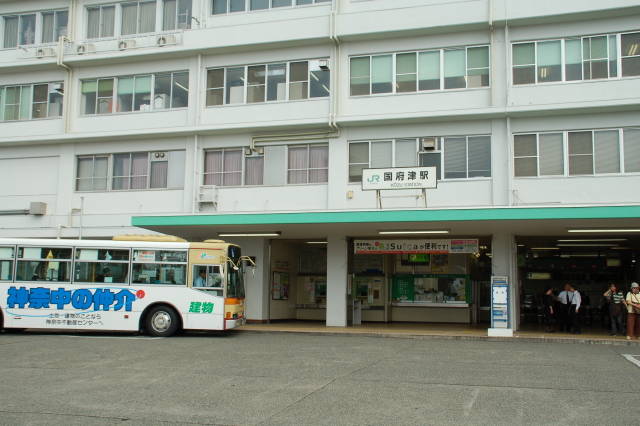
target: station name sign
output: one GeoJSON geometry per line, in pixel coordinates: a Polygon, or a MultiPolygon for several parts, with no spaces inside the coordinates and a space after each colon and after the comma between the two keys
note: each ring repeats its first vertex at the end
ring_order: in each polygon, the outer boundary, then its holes
{"type": "Polygon", "coordinates": [[[437,187],[437,181],[436,177],[437,171],[436,167],[404,167],[402,168],[385,168],[363,169],[362,182],[362,190],[386,190],[409,189],[425,189],[437,187]]]}
{"type": "Polygon", "coordinates": [[[428,240],[354,240],[354,253],[357,254],[457,254],[471,254],[479,252],[479,243],[477,239],[432,239],[428,240]]]}

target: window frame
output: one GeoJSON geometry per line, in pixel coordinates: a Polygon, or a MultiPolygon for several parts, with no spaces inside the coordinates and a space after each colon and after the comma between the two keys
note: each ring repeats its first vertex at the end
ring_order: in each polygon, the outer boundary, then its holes
{"type": "Polygon", "coordinates": [[[191,29],[193,18],[193,0],[175,0],[175,17],[174,24],[173,28],[165,28],[164,16],[166,8],[166,4],[168,0],[163,0],[161,3],[161,9],[162,31],[182,31],[186,30],[191,29]],[[185,23],[185,28],[180,28],[180,20],[179,7],[182,1],[191,1],[190,7],[191,15],[185,23]]]}
{"type": "Polygon", "coordinates": [[[149,248],[143,248],[132,246],[131,249],[129,263],[129,281],[131,286],[140,285],[173,286],[188,287],[188,275],[189,271],[188,268],[189,262],[187,249],[166,249],[153,247],[149,248]],[[134,265],[140,265],[138,264],[146,265],[178,265],[184,267],[184,284],[148,283],[134,283],[133,276],[134,265]],[[154,259],[153,261],[140,261],[135,259],[134,255],[138,251],[149,251],[160,252],[165,251],[185,253],[185,262],[173,260],[169,261],[158,260],[154,259]]]}
{"type": "Polygon", "coordinates": [[[274,0],[268,0],[268,8],[260,9],[251,10],[251,0],[244,0],[244,9],[241,11],[230,11],[231,0],[224,0],[226,7],[224,13],[214,13],[214,0],[209,0],[209,16],[223,16],[244,13],[257,12],[270,10],[287,9],[291,9],[299,7],[310,7],[325,3],[331,3],[333,0],[314,0],[309,4],[297,4],[297,0],[291,0],[291,6],[273,6],[274,0]]]}
{"type": "Polygon", "coordinates": [[[133,252],[131,247],[86,247],[82,247],[74,247],[73,254],[73,260],[71,278],[71,284],[96,285],[102,285],[109,284],[131,286],[132,258],[133,252]],[[114,283],[82,281],[75,279],[76,265],[79,263],[113,263],[126,264],[127,273],[125,282],[112,282],[114,283]],[[110,250],[127,251],[129,255],[127,260],[86,260],[78,259],[77,255],[80,250],[110,250]]]}
{"type": "Polygon", "coordinates": [[[0,257],[0,262],[10,262],[10,267],[9,271],[10,277],[8,280],[3,280],[0,276],[0,283],[4,282],[6,283],[15,281],[15,276],[17,264],[17,245],[1,245],[0,248],[9,248],[13,250],[13,254],[12,257],[0,257]]]}
{"type": "Polygon", "coordinates": [[[119,13],[119,2],[112,2],[114,3],[94,4],[85,6],[84,10],[85,26],[86,29],[84,33],[86,40],[104,40],[118,38],[117,29],[117,16],[119,13]],[[88,30],[89,32],[89,9],[98,9],[99,13],[98,18],[99,22],[98,23],[99,27],[98,30],[99,34],[98,37],[89,37],[88,30]],[[114,7],[114,18],[112,31],[113,35],[104,35],[104,30],[103,9],[114,7]]]}
{"type": "MultiPolygon", "coordinates": [[[[537,172],[535,176],[515,176],[515,155],[511,154],[511,159],[513,170],[512,179],[535,179],[580,178],[593,178],[611,176],[636,175],[640,175],[640,172],[626,172],[625,167],[624,142],[624,129],[640,129],[640,127],[634,126],[626,126],[624,127],[585,129],[576,129],[557,131],[523,132],[513,133],[511,139],[512,149],[514,153],[515,136],[522,135],[536,135],[537,159],[537,172]],[[540,144],[540,135],[546,134],[562,134],[563,158],[563,174],[553,175],[540,175],[540,152],[539,148],[540,144]],[[569,168],[570,159],[569,148],[569,133],[580,133],[583,132],[591,132],[592,170],[594,171],[590,174],[571,174],[569,168]],[[608,132],[616,131],[618,135],[617,141],[618,145],[618,160],[619,172],[612,172],[600,173],[596,171],[595,133],[600,132],[608,132]]],[[[590,155],[588,154],[573,154],[576,155],[590,155]]]]}
{"type": "MultiPolygon", "coordinates": [[[[436,142],[436,149],[428,151],[422,151],[420,145],[420,140],[424,137],[401,137],[385,139],[352,140],[348,141],[348,145],[362,143],[368,143],[368,163],[353,163],[349,162],[349,155],[347,155],[347,166],[349,171],[351,166],[362,165],[366,164],[367,168],[371,168],[371,147],[373,143],[379,142],[392,141],[392,162],[390,168],[401,167],[420,167],[420,160],[422,155],[433,153],[440,155],[440,164],[438,180],[440,181],[485,180],[493,178],[493,163],[490,164],[489,176],[479,176],[469,177],[469,138],[480,137],[489,137],[489,157],[491,157],[493,146],[492,134],[472,134],[470,135],[457,135],[435,136],[436,142]],[[446,143],[443,141],[447,138],[465,138],[466,152],[466,178],[445,178],[445,157],[446,143]],[[416,166],[396,166],[396,145],[397,141],[403,141],[415,139],[416,155],[416,166]]],[[[360,181],[351,181],[349,173],[347,171],[347,184],[360,184],[360,181]]]]}
{"type": "Polygon", "coordinates": [[[622,41],[622,35],[633,34],[640,34],[640,31],[624,31],[626,32],[605,33],[577,36],[569,36],[558,38],[541,39],[533,40],[512,41],[509,53],[511,59],[514,53],[514,46],[522,44],[534,44],[534,56],[535,64],[530,64],[526,66],[534,65],[535,73],[535,81],[532,83],[514,84],[513,72],[516,67],[523,67],[526,65],[514,65],[512,60],[510,62],[510,70],[509,83],[511,87],[523,87],[537,85],[569,84],[582,83],[594,81],[605,81],[635,78],[639,78],[640,75],[623,76],[622,63],[623,58],[640,57],[640,52],[634,56],[623,56],[621,41],[622,41]],[[542,82],[538,82],[538,44],[551,41],[561,41],[561,79],[556,81],[542,82]],[[607,52],[607,78],[585,78],[584,68],[586,63],[592,63],[593,59],[585,59],[584,54],[584,45],[585,41],[597,37],[605,37],[607,52]],[[581,59],[580,63],[581,73],[581,78],[577,79],[567,80],[566,69],[568,64],[566,55],[567,53],[566,43],[572,40],[576,40],[580,41],[580,53],[581,59]],[[613,38],[616,42],[615,63],[615,76],[611,67],[612,62],[611,41],[613,38]]]}
{"type": "MultiPolygon", "coordinates": [[[[157,24],[158,10],[158,4],[156,0],[126,0],[118,3],[120,11],[119,12],[120,21],[118,26],[119,30],[119,36],[124,38],[129,37],[135,37],[141,35],[152,34],[158,32],[157,24]],[[123,34],[122,31],[124,15],[122,12],[124,5],[132,5],[136,3],[136,29],[135,33],[123,34]],[[154,6],[154,20],[153,29],[150,31],[140,32],[141,22],[141,5],[146,3],[153,4],[154,6]]],[[[116,17],[118,16],[118,12],[116,12],[116,17]]]]}
{"type": "Polygon", "coordinates": [[[264,168],[264,154],[256,154],[246,155],[245,149],[248,147],[226,147],[224,148],[210,148],[202,150],[203,166],[202,172],[201,185],[207,187],[222,187],[226,188],[241,187],[259,187],[264,186],[264,179],[262,184],[247,184],[246,181],[247,176],[246,176],[248,168],[247,163],[248,159],[260,158],[262,160],[264,168]],[[224,185],[224,173],[237,173],[237,171],[231,172],[208,172],[206,170],[206,154],[212,152],[223,152],[222,163],[224,169],[224,151],[236,151],[240,150],[242,155],[241,181],[241,185],[224,185]],[[208,184],[206,182],[206,177],[209,175],[222,175],[222,185],[208,184]]]}
{"type": "MultiPolygon", "coordinates": [[[[315,58],[313,59],[291,60],[258,63],[241,65],[217,66],[206,68],[205,79],[205,108],[216,108],[230,106],[250,105],[275,103],[308,101],[318,99],[325,99],[331,97],[331,91],[325,96],[311,96],[311,83],[313,70],[310,64],[314,61],[328,60],[328,58],[315,58]],[[269,67],[275,65],[285,65],[285,99],[281,100],[276,99],[272,100],[268,100],[269,80],[268,75],[269,67]],[[256,87],[260,84],[249,84],[249,77],[248,79],[249,68],[265,66],[265,77],[264,81],[265,93],[263,101],[253,102],[249,102],[249,87],[256,87]],[[243,101],[235,103],[228,103],[228,87],[241,87],[239,86],[228,86],[228,69],[244,69],[243,101]],[[295,81],[291,81],[291,74],[290,70],[291,64],[306,62],[307,66],[306,80],[295,81]],[[305,83],[307,84],[306,97],[299,99],[291,99],[290,94],[291,83],[305,83]],[[208,87],[208,73],[211,71],[218,71],[223,70],[223,87],[208,87]],[[222,89],[222,103],[209,105],[207,103],[208,93],[211,91],[222,89]]],[[[332,83],[330,74],[330,84],[332,83]]]]}
{"type": "MultiPolygon", "coordinates": [[[[186,151],[183,149],[165,149],[167,150],[143,151],[134,151],[107,153],[85,154],[76,155],[75,160],[74,185],[73,191],[79,193],[93,193],[139,191],[184,190],[184,181],[181,187],[171,187],[167,181],[167,187],[157,188],[151,188],[151,179],[152,163],[157,161],[153,159],[152,153],[163,152],[167,154],[167,172],[171,169],[171,162],[168,157],[169,153],[173,152],[186,151]],[[96,157],[107,157],[107,183],[105,189],[101,189],[79,190],[77,184],[80,179],[89,179],[89,178],[79,178],[78,173],[79,159],[94,158],[94,165],[96,157]],[[113,169],[115,165],[114,156],[128,154],[130,159],[129,170],[131,174],[132,162],[132,156],[135,154],[147,154],[147,171],[146,175],[121,175],[116,176],[113,169]],[[129,178],[129,188],[125,189],[113,189],[113,179],[116,178],[129,178]],[[131,178],[146,176],[146,184],[145,188],[130,188],[131,178]]],[[[94,180],[95,177],[90,178],[94,180]]]]}
{"type": "Polygon", "coordinates": [[[328,184],[329,168],[329,160],[328,155],[329,143],[303,143],[299,144],[286,144],[286,157],[285,155],[286,168],[285,185],[324,185],[328,184]],[[305,147],[307,157],[306,168],[298,169],[293,169],[289,168],[289,151],[291,147],[296,148],[305,147]],[[327,151],[327,168],[314,168],[310,167],[311,147],[326,147],[327,151]],[[309,178],[311,170],[327,170],[327,182],[310,182],[309,178]],[[292,171],[297,172],[306,171],[306,182],[302,183],[289,183],[289,173],[292,171]]]}
{"type": "Polygon", "coordinates": [[[123,114],[151,113],[155,112],[185,110],[189,108],[189,99],[190,87],[187,87],[187,106],[173,107],[174,99],[174,87],[177,74],[187,74],[187,81],[189,81],[189,70],[180,70],[178,71],[162,71],[150,73],[137,74],[81,79],[80,82],[81,87],[80,91],[81,101],[81,117],[105,116],[123,114]],[[132,96],[132,111],[119,111],[120,104],[118,100],[118,87],[120,79],[134,79],[143,77],[151,77],[150,101],[148,109],[143,109],[133,110],[135,94],[135,84],[132,96]],[[167,107],[159,108],[155,107],[155,100],[156,94],[155,85],[157,76],[170,74],[170,93],[167,107]],[[111,98],[112,103],[110,112],[102,113],[98,112],[99,99],[109,99],[109,97],[99,97],[99,82],[103,80],[113,80],[113,86],[111,98]],[[81,97],[85,95],[82,91],[82,84],[86,82],[96,82],[94,113],[85,113],[82,108],[83,102],[81,97]]]}
{"type": "Polygon", "coordinates": [[[30,282],[64,283],[69,284],[73,283],[73,270],[74,250],[73,246],[56,246],[50,247],[39,245],[24,244],[16,246],[16,250],[14,254],[15,259],[14,266],[14,278],[13,282],[19,283],[30,282]],[[67,281],[31,280],[18,280],[17,274],[18,270],[18,265],[20,261],[25,262],[41,262],[45,261],[50,262],[67,263],[69,278],[67,281]],[[67,259],[54,258],[50,259],[42,258],[33,258],[24,256],[24,248],[57,249],[67,249],[71,250],[71,257],[67,259]],[[23,249],[23,256],[19,257],[20,249],[23,249]]]}
{"type": "MultiPolygon", "coordinates": [[[[409,95],[410,94],[446,92],[465,90],[479,90],[491,88],[491,45],[486,43],[472,45],[425,49],[391,52],[378,52],[370,54],[361,54],[349,56],[349,68],[347,73],[349,80],[349,98],[358,98],[370,96],[409,95]],[[445,67],[444,60],[444,51],[464,49],[465,53],[465,88],[445,88],[445,80],[444,71],[445,67]],[[488,86],[468,87],[469,70],[484,69],[486,68],[468,68],[468,49],[487,47],[488,61],[488,86]],[[416,54],[416,91],[398,91],[397,84],[397,55],[412,54],[416,54]],[[439,52],[439,89],[420,89],[420,54],[433,52],[439,52]],[[379,56],[384,56],[387,55],[392,55],[392,77],[391,84],[392,90],[389,92],[377,93],[373,93],[373,58],[379,56]],[[369,94],[353,95],[351,88],[351,74],[352,60],[359,58],[369,58],[369,94]]],[[[409,75],[406,73],[401,73],[401,75],[409,75]]]]}
{"type": "Polygon", "coordinates": [[[53,81],[51,82],[41,82],[22,84],[16,84],[0,86],[0,122],[10,122],[55,119],[62,119],[64,112],[64,81],[53,81]],[[33,110],[35,104],[43,104],[46,102],[35,102],[35,86],[47,85],[47,101],[46,99],[47,111],[45,117],[34,117],[33,110]],[[22,106],[22,90],[27,87],[31,92],[29,104],[29,118],[19,118],[20,113],[20,109],[22,106]],[[61,115],[51,116],[51,99],[50,95],[53,90],[58,90],[58,92],[62,98],[60,114],[61,115]],[[20,88],[20,93],[17,98],[19,103],[6,104],[6,88],[20,88]],[[5,117],[6,105],[17,106],[18,110],[18,118],[6,120],[5,117]],[[55,85],[61,86],[55,89],[55,85]]]}

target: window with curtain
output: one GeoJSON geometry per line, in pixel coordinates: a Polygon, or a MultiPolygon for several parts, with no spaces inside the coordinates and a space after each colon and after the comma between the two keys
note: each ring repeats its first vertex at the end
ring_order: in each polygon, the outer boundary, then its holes
{"type": "Polygon", "coordinates": [[[248,11],[257,11],[275,8],[308,5],[326,3],[333,0],[212,0],[211,9],[213,15],[217,15],[235,12],[248,11]]]}
{"type": "Polygon", "coordinates": [[[444,175],[445,179],[452,179],[467,178],[467,142],[465,137],[444,137],[444,175]]]}
{"type": "Polygon", "coordinates": [[[92,155],[90,156],[82,156],[77,158],[76,185],[76,191],[104,191],[107,189],[108,169],[108,156],[104,155],[92,155]]]}
{"type": "Polygon", "coordinates": [[[155,31],[156,4],[155,0],[149,1],[129,2],[121,4],[121,34],[125,35],[147,33],[155,31]]]}
{"type": "Polygon", "coordinates": [[[3,48],[12,48],[17,46],[18,44],[19,16],[4,16],[3,19],[4,28],[3,35],[3,48]]]}
{"type": "Polygon", "coordinates": [[[538,159],[537,136],[536,134],[528,134],[524,135],[514,135],[514,173],[516,177],[523,177],[538,176],[538,159]]]}
{"type": "Polygon", "coordinates": [[[417,142],[416,138],[405,138],[407,139],[379,140],[363,142],[349,142],[349,182],[360,182],[362,177],[362,170],[368,168],[401,167],[407,167],[416,166],[418,162],[418,155],[417,142]]]}
{"type": "Polygon", "coordinates": [[[640,32],[635,33],[621,34],[621,53],[622,71],[621,73],[623,77],[636,76],[640,75],[640,32]]]}
{"type": "Polygon", "coordinates": [[[30,45],[35,43],[36,19],[36,14],[29,14],[27,15],[20,15],[20,21],[18,43],[20,45],[30,45]]]}
{"type": "Polygon", "coordinates": [[[541,42],[537,43],[537,81],[541,83],[544,82],[548,82],[561,81],[562,79],[561,41],[556,39],[555,41],[541,42]]]}
{"type": "Polygon", "coordinates": [[[122,190],[147,189],[147,184],[149,157],[148,153],[127,153],[125,154],[115,154],[113,157],[113,169],[112,190],[122,190]]]}
{"type": "Polygon", "coordinates": [[[519,44],[514,44],[512,48],[513,80],[513,85],[528,84],[532,84],[536,82],[536,74],[535,67],[536,69],[535,56],[535,43],[521,43],[519,44]]]}
{"type": "Polygon", "coordinates": [[[99,6],[95,6],[87,7],[87,38],[91,39],[107,37],[114,37],[115,19],[115,5],[101,5],[99,6]]]}
{"type": "Polygon", "coordinates": [[[182,188],[184,184],[185,155],[183,151],[168,151],[164,152],[143,152],[129,153],[85,155],[77,157],[76,180],[76,191],[95,191],[155,189],[170,188],[182,188]]]}
{"type": "Polygon", "coordinates": [[[491,140],[489,136],[474,136],[467,138],[468,150],[468,178],[481,177],[491,177],[491,140]]]}
{"type": "Polygon", "coordinates": [[[545,133],[538,135],[539,153],[539,176],[556,176],[564,174],[564,156],[563,133],[545,133]]]}
{"type": "Polygon", "coordinates": [[[591,131],[581,131],[579,132],[568,132],[569,170],[569,175],[590,175],[594,173],[593,154],[593,136],[591,131]]]}
{"type": "Polygon", "coordinates": [[[428,52],[420,52],[418,55],[418,90],[440,90],[440,51],[430,51],[428,52]]]}
{"type": "Polygon", "coordinates": [[[602,131],[595,131],[593,136],[594,168],[594,172],[597,174],[620,173],[620,153],[619,134],[618,130],[606,130],[602,131]]]}
{"type": "Polygon", "coordinates": [[[362,178],[363,169],[369,168],[369,142],[353,142],[349,144],[349,182],[360,182],[362,178]]]}
{"type": "Polygon", "coordinates": [[[58,117],[62,115],[62,107],[63,83],[59,82],[51,83],[40,83],[24,85],[0,87],[0,121],[40,119],[51,117],[58,117]]]}
{"type": "Polygon", "coordinates": [[[624,151],[624,171],[627,173],[635,173],[640,172],[640,128],[627,128],[623,129],[624,151]]]}
{"type": "Polygon", "coordinates": [[[189,29],[191,28],[192,14],[192,0],[164,0],[163,5],[163,30],[189,29]]]}
{"type": "Polygon", "coordinates": [[[289,145],[287,150],[288,154],[288,159],[287,182],[290,184],[325,183],[328,181],[328,145],[289,145]]]}
{"type": "Polygon", "coordinates": [[[68,17],[68,13],[66,10],[60,11],[42,12],[42,32],[41,37],[42,43],[48,43],[57,42],[60,36],[67,36],[68,17]]]}
{"type": "Polygon", "coordinates": [[[242,185],[242,174],[243,172],[242,165],[244,154],[242,149],[224,149],[220,150],[209,150],[205,152],[204,185],[227,186],[238,186],[242,185]]]}
{"type": "Polygon", "coordinates": [[[491,177],[491,141],[490,136],[470,136],[466,137],[443,137],[443,144],[444,151],[443,160],[444,179],[455,179],[481,177],[491,177]]]}
{"type": "Polygon", "coordinates": [[[264,155],[256,156],[245,157],[245,185],[262,185],[264,176],[264,155]]]}

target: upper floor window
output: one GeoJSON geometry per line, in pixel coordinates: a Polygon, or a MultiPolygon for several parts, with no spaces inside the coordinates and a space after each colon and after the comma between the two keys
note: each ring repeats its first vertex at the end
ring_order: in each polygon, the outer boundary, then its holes
{"type": "Polygon", "coordinates": [[[212,0],[212,13],[214,15],[248,11],[263,10],[273,8],[299,6],[329,2],[332,0],[212,0]]]}
{"type": "Polygon", "coordinates": [[[85,114],[107,114],[121,112],[161,110],[188,107],[189,77],[188,71],[117,77],[103,78],[82,81],[82,102],[81,111],[85,114]]]}
{"type": "Polygon", "coordinates": [[[152,33],[158,30],[156,26],[156,16],[159,15],[162,22],[162,30],[167,31],[191,28],[192,14],[192,0],[163,0],[159,3],[154,0],[140,0],[108,4],[87,6],[87,39],[91,39],[138,34],[152,33]],[[117,20],[119,25],[115,25],[117,20]]]}
{"type": "Polygon", "coordinates": [[[189,29],[191,28],[192,14],[192,0],[164,0],[163,5],[163,30],[189,29]]]}
{"type": "Polygon", "coordinates": [[[56,42],[60,36],[66,36],[68,24],[68,10],[53,10],[30,13],[3,16],[3,42],[2,44],[4,48],[12,48],[24,45],[32,45],[38,43],[49,43],[56,42]]]}
{"type": "Polygon", "coordinates": [[[583,37],[519,43],[513,44],[512,61],[513,85],[531,84],[551,82],[602,79],[640,75],[640,33],[626,33],[583,37]]]}
{"type": "Polygon", "coordinates": [[[121,3],[121,35],[148,33],[155,31],[156,5],[156,0],[151,0],[149,1],[138,1],[121,3]]]}
{"type": "Polygon", "coordinates": [[[324,183],[328,182],[328,146],[324,144],[298,144],[292,145],[267,146],[260,149],[260,154],[253,153],[248,156],[242,148],[233,148],[206,150],[204,156],[204,185],[227,186],[254,185],[271,185],[324,183]]]}
{"type": "Polygon", "coordinates": [[[551,176],[570,176],[608,174],[631,173],[640,172],[640,128],[635,128],[615,129],[559,132],[519,134],[514,136],[514,169],[516,177],[551,176]]]}
{"type": "Polygon", "coordinates": [[[37,119],[62,116],[63,102],[63,82],[55,82],[53,83],[41,83],[0,87],[0,119],[5,121],[37,119]]]}
{"type": "Polygon", "coordinates": [[[488,46],[467,47],[426,51],[351,57],[350,62],[350,78],[351,96],[357,96],[388,93],[404,93],[448,89],[485,87],[489,86],[489,50],[488,46]]]}
{"type": "Polygon", "coordinates": [[[329,96],[330,88],[330,72],[328,68],[328,60],[303,61],[289,62],[209,69],[207,73],[207,106],[230,104],[257,103],[275,101],[298,100],[329,96]]]}
{"type": "Polygon", "coordinates": [[[165,151],[163,152],[142,152],[111,154],[85,155],[77,157],[76,182],[76,191],[83,191],[135,190],[169,188],[182,188],[184,183],[185,151],[165,151]]]}
{"type": "Polygon", "coordinates": [[[491,177],[491,141],[490,136],[466,136],[411,138],[349,142],[349,182],[360,182],[362,178],[362,170],[366,168],[407,167],[415,166],[436,167],[438,179],[459,179],[464,178],[491,177]],[[422,143],[429,144],[429,149],[423,149],[422,143]]]}

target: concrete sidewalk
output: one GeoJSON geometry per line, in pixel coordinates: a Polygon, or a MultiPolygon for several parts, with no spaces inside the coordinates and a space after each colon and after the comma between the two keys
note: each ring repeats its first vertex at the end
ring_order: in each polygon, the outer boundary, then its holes
{"type": "Polygon", "coordinates": [[[354,335],[372,337],[419,338],[425,339],[430,338],[460,340],[507,341],[532,342],[575,343],[640,346],[640,340],[626,340],[626,336],[610,336],[604,332],[588,331],[578,335],[565,333],[549,333],[533,330],[520,330],[514,333],[514,337],[487,337],[487,325],[446,324],[392,323],[388,324],[374,323],[366,323],[361,325],[346,327],[326,327],[324,322],[304,321],[286,321],[267,324],[248,324],[236,330],[243,332],[290,333],[328,335],[354,335]]]}

